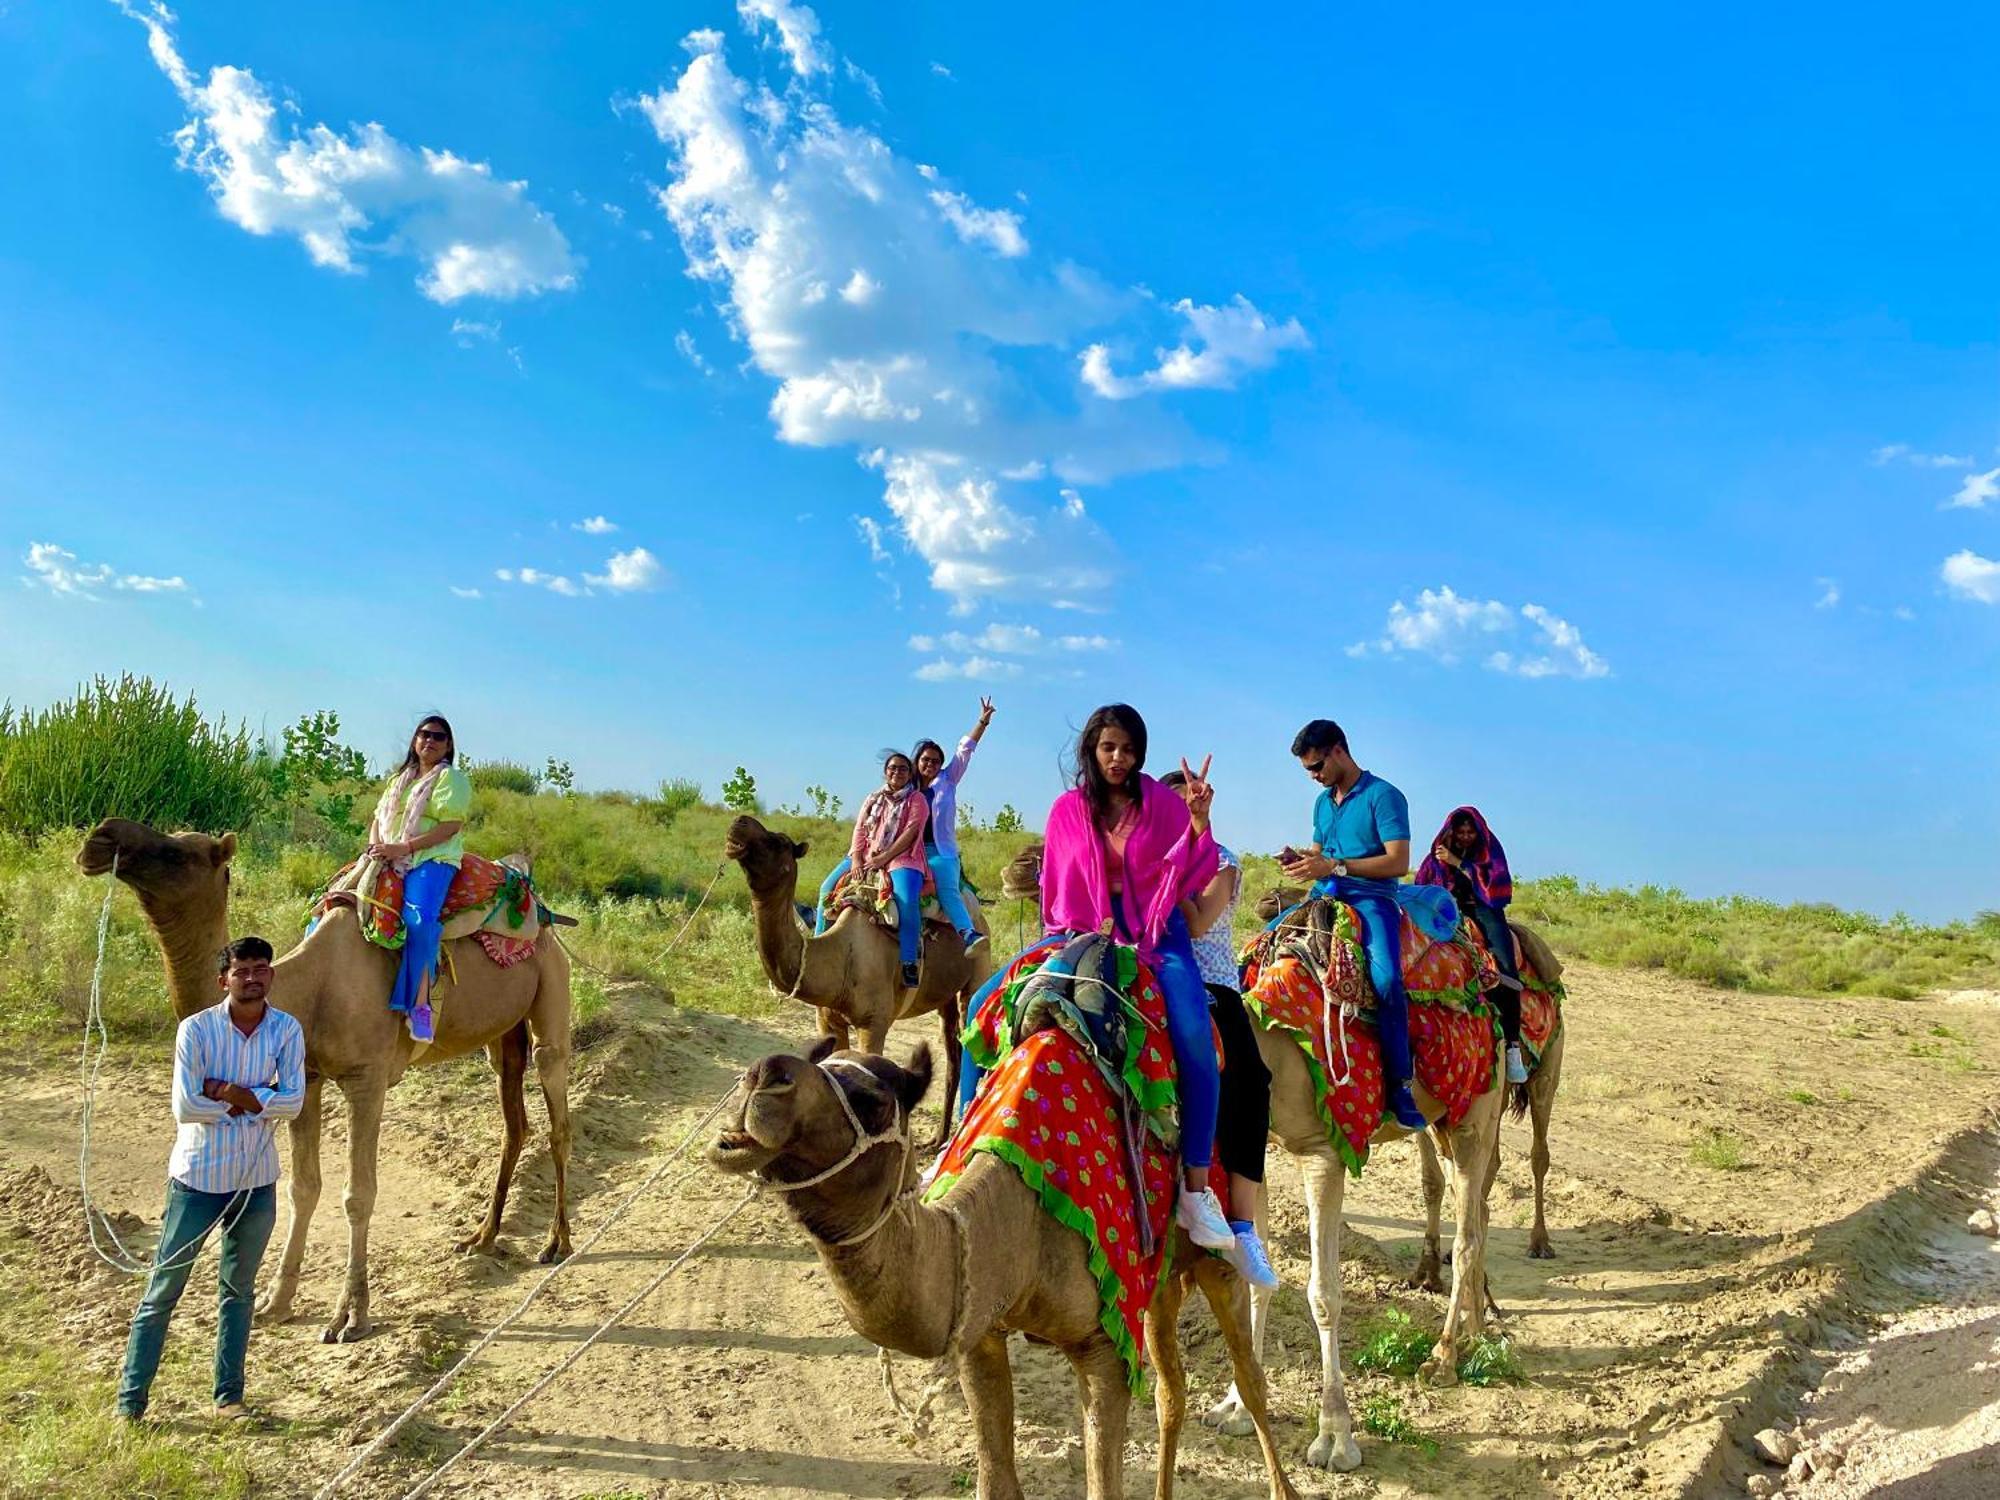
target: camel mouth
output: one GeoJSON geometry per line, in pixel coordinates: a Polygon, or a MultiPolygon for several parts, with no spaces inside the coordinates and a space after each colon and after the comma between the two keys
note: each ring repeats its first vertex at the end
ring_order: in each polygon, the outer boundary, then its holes
{"type": "Polygon", "coordinates": [[[709,1164],[726,1173],[739,1175],[751,1173],[765,1166],[777,1156],[777,1151],[761,1142],[746,1129],[730,1129],[718,1134],[707,1153],[709,1164]]]}

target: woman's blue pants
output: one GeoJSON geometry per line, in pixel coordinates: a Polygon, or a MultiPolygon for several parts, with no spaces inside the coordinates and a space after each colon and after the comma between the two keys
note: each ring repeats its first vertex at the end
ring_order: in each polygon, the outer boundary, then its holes
{"type": "Polygon", "coordinates": [[[458,867],[440,860],[414,865],[406,875],[401,913],[405,937],[401,959],[389,1004],[393,1012],[409,1014],[421,993],[425,980],[435,975],[439,956],[441,929],[439,915],[458,867]]]}

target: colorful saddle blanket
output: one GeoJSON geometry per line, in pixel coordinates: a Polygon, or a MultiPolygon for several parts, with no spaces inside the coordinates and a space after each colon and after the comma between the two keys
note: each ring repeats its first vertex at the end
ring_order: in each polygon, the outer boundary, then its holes
{"type": "MultiPolygon", "coordinates": [[[[856,908],[890,931],[897,930],[900,919],[887,872],[863,884],[856,882],[850,871],[840,877],[828,899],[829,924],[842,906],[856,908]]],[[[926,869],[919,906],[921,918],[927,924],[952,925],[938,901],[933,875],[926,869]]],[[[969,882],[961,882],[969,914],[977,919],[979,912],[978,892],[969,882]]]]}
{"type": "MultiPolygon", "coordinates": [[[[1351,1172],[1358,1176],[1385,1111],[1384,1079],[1362,932],[1357,915],[1346,904],[1316,897],[1282,914],[1249,944],[1243,956],[1242,993],[1247,1007],[1263,1025],[1288,1032],[1304,1052],[1316,1086],[1316,1107],[1334,1145],[1351,1172]]],[[[1482,999],[1482,966],[1491,963],[1464,930],[1449,943],[1429,940],[1404,917],[1403,948],[1411,1043],[1418,1082],[1446,1108],[1447,1123],[1458,1124],[1478,1096],[1497,1084],[1501,1062],[1497,1016],[1482,999]]]]}
{"type": "MultiPolygon", "coordinates": [[[[508,968],[532,956],[545,916],[527,874],[511,865],[466,853],[448,892],[441,914],[443,940],[472,936],[496,964],[508,968]]],[[[404,876],[389,865],[365,858],[345,866],[310,902],[308,920],[347,897],[356,907],[364,937],[385,949],[400,950],[405,940],[401,911],[404,876]]]]}
{"type": "MultiPolygon", "coordinates": [[[[1559,978],[1545,979],[1541,976],[1531,947],[1516,940],[1517,967],[1523,984],[1521,998],[1521,1038],[1524,1057],[1531,1074],[1540,1064],[1543,1052],[1561,1025],[1561,1010],[1567,991],[1559,978]]],[[[1474,923],[1466,922],[1466,933],[1479,949],[1482,987],[1489,989],[1500,982],[1499,972],[1482,933],[1474,923]]]]}
{"type": "MultiPolygon", "coordinates": [[[[1049,1214],[1083,1238],[1100,1299],[1099,1323],[1122,1357],[1131,1388],[1140,1389],[1143,1318],[1164,1272],[1175,1200],[1177,1149],[1147,1125],[1133,1126],[1132,1104],[1150,1118],[1172,1107],[1176,1087],[1172,1051],[1166,1039],[1164,999],[1152,975],[1127,947],[1117,947],[1096,972],[1114,973],[1121,990],[1108,1000],[1120,1011],[1122,1056],[1111,1062],[1126,1086],[1116,1091],[1076,1035],[1077,1018],[1059,1015],[1070,1002],[1029,982],[1045,965],[1061,962],[1072,951],[1070,938],[1046,938],[1017,957],[965,1033],[964,1043],[981,1066],[992,1068],[948,1147],[926,1201],[945,1196],[978,1153],[994,1154],[1015,1169],[1049,1214]]],[[[1095,972],[1080,987],[1095,990],[1095,972]]]]}

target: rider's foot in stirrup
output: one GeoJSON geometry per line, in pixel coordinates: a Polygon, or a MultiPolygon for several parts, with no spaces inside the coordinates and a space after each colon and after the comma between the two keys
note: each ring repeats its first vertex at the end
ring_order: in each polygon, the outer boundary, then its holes
{"type": "Polygon", "coordinates": [[[1427,1128],[1428,1122],[1414,1100],[1411,1081],[1406,1080],[1391,1085],[1388,1097],[1388,1106],[1400,1124],[1407,1129],[1418,1131],[1427,1128]]]}
{"type": "Polygon", "coordinates": [[[901,982],[905,988],[916,988],[920,982],[920,967],[915,961],[901,965],[901,982]]]}
{"type": "Polygon", "coordinates": [[[1522,1084],[1528,1081],[1528,1075],[1521,1047],[1517,1043],[1506,1047],[1506,1078],[1510,1084],[1522,1084]]]}
{"type": "Polygon", "coordinates": [[[968,955],[987,941],[987,933],[975,930],[964,935],[964,951],[968,955]]]}
{"type": "Polygon", "coordinates": [[[1274,1289],[1280,1285],[1280,1280],[1269,1259],[1267,1251],[1253,1225],[1231,1220],[1234,1231],[1234,1244],[1232,1252],[1227,1257],[1247,1282],[1254,1286],[1265,1289],[1274,1289]]]}
{"type": "Polygon", "coordinates": [[[433,1015],[430,1005],[420,1003],[408,1013],[407,1020],[409,1034],[414,1041],[421,1043],[428,1043],[434,1040],[433,1015]]]}
{"type": "Polygon", "coordinates": [[[1236,1239],[1218,1198],[1212,1189],[1188,1190],[1184,1188],[1179,1198],[1176,1213],[1177,1221],[1197,1246],[1207,1250],[1226,1251],[1234,1249],[1236,1239]]]}

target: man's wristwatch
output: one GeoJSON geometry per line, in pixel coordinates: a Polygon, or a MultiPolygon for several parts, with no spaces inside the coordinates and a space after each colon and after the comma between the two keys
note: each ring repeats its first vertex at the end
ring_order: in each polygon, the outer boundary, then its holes
{"type": "Polygon", "coordinates": [[[1336,859],[1333,864],[1333,873],[1336,877],[1343,878],[1348,877],[1349,871],[1348,866],[1345,861],[1336,859]]]}

